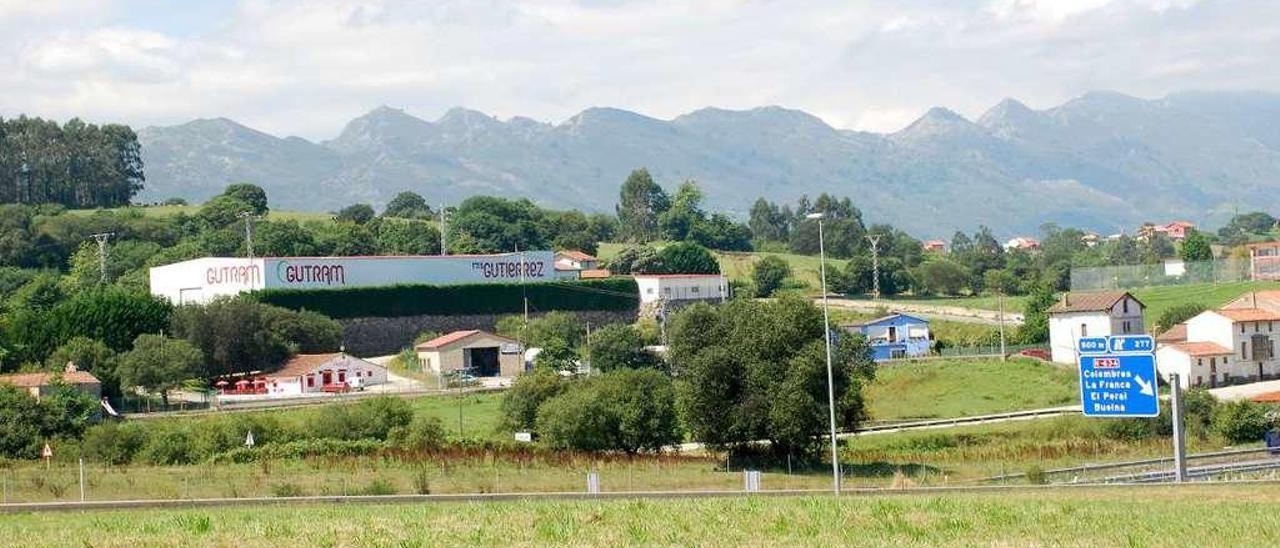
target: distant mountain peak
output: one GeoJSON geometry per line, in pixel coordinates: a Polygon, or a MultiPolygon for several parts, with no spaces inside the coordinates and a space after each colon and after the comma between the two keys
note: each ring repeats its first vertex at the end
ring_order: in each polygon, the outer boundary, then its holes
{"type": "Polygon", "coordinates": [[[798,129],[817,129],[831,131],[836,131],[818,117],[801,110],[787,108],[775,105],[770,105],[744,110],[732,110],[713,107],[707,107],[679,116],[672,121],[676,124],[690,127],[730,124],[758,124],[763,123],[780,128],[784,127],[798,129]]]}
{"type": "Polygon", "coordinates": [[[1018,100],[1011,98],[1005,98],[982,115],[977,123],[999,136],[1006,137],[1013,137],[1024,131],[1032,130],[1045,124],[1048,120],[1044,114],[1034,110],[1018,100]]]}
{"type": "Polygon", "coordinates": [[[961,138],[986,134],[984,129],[961,115],[949,109],[942,107],[933,107],[907,127],[891,135],[891,139],[900,142],[912,143],[941,137],[954,138],[961,138]]]}

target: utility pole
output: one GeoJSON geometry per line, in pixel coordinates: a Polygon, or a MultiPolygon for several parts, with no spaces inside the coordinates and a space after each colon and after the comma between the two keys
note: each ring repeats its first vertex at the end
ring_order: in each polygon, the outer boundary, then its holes
{"type": "Polygon", "coordinates": [[[90,236],[97,242],[98,248],[98,253],[100,276],[100,283],[107,283],[106,265],[107,253],[107,243],[109,239],[114,236],[114,232],[95,233],[90,236]]]}
{"type": "Polygon", "coordinates": [[[254,217],[252,212],[245,211],[240,213],[239,217],[243,219],[245,223],[245,236],[246,250],[248,259],[252,260],[254,256],[252,238],[252,221],[254,217]]]}
{"type": "Polygon", "coordinates": [[[878,259],[878,243],[880,240],[880,235],[869,234],[865,237],[870,241],[873,261],[873,291],[874,299],[879,300],[881,295],[880,290],[879,268],[878,259]]]}
{"type": "Polygon", "coordinates": [[[1177,373],[1173,373],[1170,380],[1171,390],[1174,456],[1174,476],[1175,482],[1181,483],[1186,480],[1185,433],[1185,426],[1183,418],[1182,399],[1182,392],[1180,382],[1180,377],[1177,373]]]}
{"type": "Polygon", "coordinates": [[[1004,296],[1002,288],[998,289],[999,323],[1000,346],[1001,356],[1001,361],[1007,361],[1006,337],[1005,332],[1004,296]]]}
{"type": "Polygon", "coordinates": [[[827,373],[829,406],[829,417],[832,470],[832,487],[835,495],[839,495],[841,491],[841,479],[836,428],[832,349],[829,315],[825,252],[823,225],[823,213],[812,213],[806,216],[809,219],[817,219],[819,232],[822,296],[827,373]]]}
{"type": "Polygon", "coordinates": [[[440,251],[441,255],[448,255],[447,246],[447,213],[446,204],[442,202],[439,209],[440,219],[440,251]]]}

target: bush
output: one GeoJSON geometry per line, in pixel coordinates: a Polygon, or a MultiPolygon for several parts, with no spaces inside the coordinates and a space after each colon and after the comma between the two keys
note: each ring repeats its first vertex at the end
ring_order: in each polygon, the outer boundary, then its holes
{"type": "Polygon", "coordinates": [[[394,495],[399,492],[394,485],[386,479],[375,479],[358,493],[359,495],[374,496],[383,496],[394,495]]]}
{"type": "Polygon", "coordinates": [[[680,439],[675,406],[675,395],[671,380],[663,373],[650,369],[641,370],[621,369],[586,380],[573,383],[563,393],[544,402],[537,410],[536,430],[542,440],[553,448],[586,451],[616,450],[633,453],[645,450],[656,451],[680,439]]]}
{"type": "Polygon", "coordinates": [[[315,457],[356,457],[376,454],[385,449],[384,443],[378,440],[368,439],[354,440],[320,439],[307,439],[282,443],[278,443],[254,447],[240,447],[212,456],[208,461],[214,463],[245,463],[256,462],[263,459],[274,460],[292,460],[315,457]]]}
{"type": "Polygon", "coordinates": [[[1028,483],[1036,485],[1048,484],[1048,480],[1045,472],[1039,465],[1033,465],[1027,469],[1025,473],[1025,477],[1028,483]]]}
{"type": "Polygon", "coordinates": [[[81,445],[86,457],[93,461],[114,465],[122,465],[130,463],[147,442],[147,434],[142,426],[130,423],[105,422],[89,428],[85,433],[81,445]]]}
{"type": "Polygon", "coordinates": [[[773,255],[765,257],[755,264],[752,273],[752,280],[755,287],[757,297],[771,297],[776,290],[780,288],[783,282],[790,274],[790,268],[787,262],[773,255]]]}
{"type": "Polygon", "coordinates": [[[1164,331],[1197,315],[1206,310],[1207,308],[1203,303],[1191,302],[1172,306],[1164,311],[1156,321],[1155,326],[1158,331],[1164,331]]]}
{"type": "Polygon", "coordinates": [[[413,411],[407,402],[402,399],[388,396],[373,397],[352,405],[325,406],[316,422],[315,427],[318,437],[351,440],[367,439],[386,440],[393,429],[408,426],[413,418],[413,411]]]}
{"type": "Polygon", "coordinates": [[[262,302],[296,310],[308,309],[336,319],[362,317],[392,317],[422,315],[498,314],[516,313],[522,310],[522,296],[528,296],[530,309],[547,311],[556,310],[634,310],[638,305],[638,289],[633,280],[620,279],[533,283],[523,286],[518,283],[451,285],[447,286],[423,285],[405,285],[340,289],[293,290],[273,289],[253,293],[254,297],[262,302]]]}
{"type": "Polygon", "coordinates": [[[388,439],[389,444],[404,450],[432,450],[444,446],[446,434],[441,420],[436,417],[416,416],[408,426],[399,426],[392,429],[389,434],[388,439]]]}
{"type": "Polygon", "coordinates": [[[1213,432],[1231,443],[1247,443],[1261,440],[1269,425],[1266,406],[1246,400],[1239,400],[1220,404],[1213,415],[1212,426],[1213,432]]]}
{"type": "Polygon", "coordinates": [[[287,483],[276,484],[271,487],[271,492],[274,497],[300,497],[305,496],[305,493],[301,487],[296,484],[285,482],[287,483]]]}
{"type": "Polygon", "coordinates": [[[501,402],[502,426],[508,431],[530,431],[534,429],[539,407],[548,400],[560,394],[568,383],[553,372],[544,370],[537,370],[531,373],[519,376],[504,396],[501,402]]]}
{"type": "Polygon", "coordinates": [[[1101,433],[1104,438],[1119,441],[1131,442],[1138,441],[1152,437],[1156,435],[1156,421],[1149,419],[1133,419],[1113,419],[1102,422],[1101,433]]]}
{"type": "Polygon", "coordinates": [[[190,464],[194,462],[192,435],[188,431],[180,429],[172,429],[168,430],[162,430],[151,435],[138,454],[142,461],[154,465],[177,465],[190,464]]]}

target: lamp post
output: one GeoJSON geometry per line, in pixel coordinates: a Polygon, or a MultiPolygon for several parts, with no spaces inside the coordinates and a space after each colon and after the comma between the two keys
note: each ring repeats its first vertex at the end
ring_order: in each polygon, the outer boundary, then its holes
{"type": "Polygon", "coordinates": [[[824,335],[826,350],[826,358],[828,387],[830,436],[832,463],[832,486],[835,494],[839,495],[841,488],[841,484],[836,426],[834,395],[834,387],[830,324],[829,320],[828,297],[826,274],[825,248],[823,228],[824,213],[810,213],[805,218],[817,221],[819,230],[820,259],[822,302],[824,322],[824,335]]]}

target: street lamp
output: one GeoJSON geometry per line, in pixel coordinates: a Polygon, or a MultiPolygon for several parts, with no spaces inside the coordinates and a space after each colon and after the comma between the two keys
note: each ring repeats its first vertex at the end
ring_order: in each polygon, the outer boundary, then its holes
{"type": "Polygon", "coordinates": [[[830,437],[832,458],[833,490],[837,496],[840,492],[840,472],[838,454],[834,397],[834,388],[831,341],[826,273],[825,248],[823,228],[824,213],[810,213],[805,218],[817,221],[819,230],[820,258],[822,302],[824,322],[824,336],[826,348],[826,359],[828,383],[830,437]]]}

